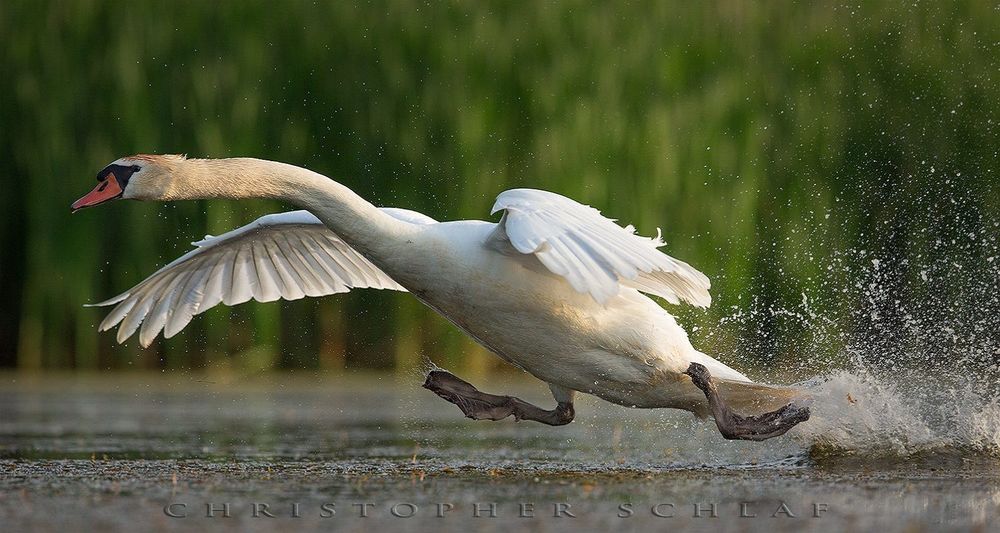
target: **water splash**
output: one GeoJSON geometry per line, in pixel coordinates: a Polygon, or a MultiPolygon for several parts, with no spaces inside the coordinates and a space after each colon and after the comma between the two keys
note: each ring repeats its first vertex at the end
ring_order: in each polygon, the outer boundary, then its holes
{"type": "Polygon", "coordinates": [[[880,459],[903,458],[924,455],[951,455],[1000,456],[1000,404],[996,397],[983,395],[970,380],[963,384],[949,383],[945,376],[916,372],[903,373],[894,380],[886,380],[862,369],[855,369],[835,372],[806,386],[816,399],[812,407],[814,416],[794,435],[818,459],[852,455],[880,459]]]}
{"type": "Polygon", "coordinates": [[[762,298],[759,294],[730,308],[721,322],[723,332],[737,330],[752,342],[731,349],[741,361],[738,367],[760,369],[756,378],[767,381],[782,373],[812,378],[805,385],[814,397],[812,419],[792,432],[813,457],[913,458],[919,456],[1000,457],[1000,235],[1000,223],[988,216],[978,196],[963,189],[961,179],[943,178],[938,187],[905,206],[887,197],[885,212],[871,215],[872,224],[847,246],[845,236],[853,231],[828,215],[829,225],[808,229],[810,246],[783,258],[783,265],[807,265],[799,270],[822,273],[803,283],[800,276],[783,276],[782,265],[776,265],[775,293],[785,296],[762,298]],[[759,344],[753,339],[777,339],[769,349],[777,356],[761,365],[759,344]]]}

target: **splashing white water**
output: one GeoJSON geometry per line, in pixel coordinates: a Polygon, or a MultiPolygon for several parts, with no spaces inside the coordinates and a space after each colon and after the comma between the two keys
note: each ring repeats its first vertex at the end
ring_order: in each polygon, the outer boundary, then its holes
{"type": "MultiPolygon", "coordinates": [[[[783,274],[779,265],[768,299],[757,295],[730,308],[719,329],[741,332],[733,336],[751,340],[747,345],[729,347],[744,368],[757,368],[762,381],[781,372],[815,377],[805,385],[815,400],[811,405],[812,418],[791,433],[813,452],[871,457],[907,457],[927,453],[966,454],[1000,456],[1000,260],[1000,224],[983,214],[974,196],[952,183],[921,199],[923,206],[902,211],[886,231],[867,231],[859,240],[865,246],[841,247],[843,229],[833,225],[813,229],[811,239],[831,246],[781,258],[783,264],[809,264],[811,271],[820,273],[804,282],[783,274]],[[761,362],[760,353],[773,353],[761,362]]],[[[719,339],[720,349],[727,351],[726,339],[719,339]]]]}
{"type": "Polygon", "coordinates": [[[1000,406],[995,399],[985,399],[970,387],[957,389],[943,383],[935,375],[906,375],[908,387],[858,371],[838,371],[807,386],[816,399],[812,406],[812,417],[796,434],[796,438],[823,454],[855,454],[870,457],[900,457],[929,452],[965,451],[992,455],[1000,452],[1000,406]],[[924,387],[927,394],[914,394],[911,387],[924,387]]]}

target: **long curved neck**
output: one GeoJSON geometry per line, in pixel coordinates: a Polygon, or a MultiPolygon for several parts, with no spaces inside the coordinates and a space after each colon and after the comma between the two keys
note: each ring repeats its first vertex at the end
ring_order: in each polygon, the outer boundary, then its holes
{"type": "Polygon", "coordinates": [[[391,249],[405,240],[405,236],[414,229],[413,225],[391,217],[346,187],[318,173],[289,164],[252,158],[231,158],[227,159],[186,159],[174,165],[170,189],[162,192],[161,199],[170,200],[211,198],[234,199],[264,198],[285,201],[310,211],[355,249],[372,259],[378,259],[392,254],[391,249]]]}

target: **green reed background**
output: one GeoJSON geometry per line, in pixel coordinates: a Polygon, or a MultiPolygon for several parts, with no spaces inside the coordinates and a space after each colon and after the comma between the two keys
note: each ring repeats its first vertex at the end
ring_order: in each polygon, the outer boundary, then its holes
{"type": "MultiPolygon", "coordinates": [[[[669,251],[712,276],[716,305],[707,312],[677,309],[703,351],[743,357],[746,363],[788,363],[817,346],[807,326],[771,311],[796,306],[807,291],[823,302],[820,310],[846,330],[865,330],[868,312],[892,311],[892,300],[921,297],[906,288],[920,273],[915,265],[965,250],[969,265],[982,259],[961,244],[988,229],[1000,210],[996,186],[1000,18],[994,2],[865,2],[855,6],[782,2],[243,2],[7,1],[0,4],[0,254],[0,366],[29,368],[410,368],[425,355],[452,366],[488,369],[500,364],[407,295],[364,291],[317,300],[217,308],[196,319],[181,335],[144,350],[95,331],[104,312],[80,306],[121,292],[185,250],[191,240],[237,227],[263,214],[291,208],[267,202],[118,203],[71,215],[67,205],[92,187],[96,171],[118,156],[134,153],[186,153],[193,157],[255,156],[306,166],[343,182],[377,204],[418,209],[438,219],[485,218],[497,192],[525,185],[567,194],[651,235],[662,226],[669,251]],[[863,297],[835,256],[846,250],[875,253],[888,268],[889,304],[863,297]],[[748,309],[758,310],[752,320],[722,320],[748,309]]],[[[963,288],[947,281],[934,291],[953,296],[963,288]]]]}

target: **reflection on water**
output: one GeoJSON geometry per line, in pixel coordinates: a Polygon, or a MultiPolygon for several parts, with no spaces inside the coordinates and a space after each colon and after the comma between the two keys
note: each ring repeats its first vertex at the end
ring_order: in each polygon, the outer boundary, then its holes
{"type": "MultiPolygon", "coordinates": [[[[841,376],[816,385],[815,418],[784,437],[762,443],[728,442],[719,437],[713,425],[682,412],[623,409],[589,397],[580,401],[577,422],[561,428],[509,421],[477,422],[464,419],[456,408],[419,387],[419,375],[401,377],[336,379],[278,376],[231,382],[199,377],[107,377],[83,379],[4,377],[0,395],[0,473],[4,497],[0,501],[0,517],[6,523],[29,528],[64,527],[85,518],[111,529],[131,529],[138,522],[165,528],[208,528],[224,520],[205,516],[208,503],[231,503],[229,523],[244,528],[275,526],[252,516],[252,503],[268,503],[278,518],[301,527],[357,529],[380,526],[417,530],[480,527],[508,529],[514,525],[557,530],[584,527],[707,527],[736,530],[753,529],[934,528],[978,525],[995,517],[1000,497],[1000,480],[990,448],[968,446],[970,441],[906,448],[913,443],[927,443],[935,430],[922,419],[906,419],[883,397],[841,376]],[[913,427],[909,445],[896,432],[890,440],[863,442],[881,416],[881,427],[913,427]],[[394,517],[391,506],[402,503],[417,507],[414,518],[394,517]],[[176,502],[190,517],[166,517],[164,506],[176,502]],[[474,517],[477,502],[485,514],[496,503],[498,518],[474,517]],[[535,518],[518,518],[521,503],[531,504],[535,518]],[[568,503],[570,516],[554,517],[556,503],[568,503]],[[335,503],[336,517],[321,518],[326,503],[335,503]],[[355,503],[371,503],[369,518],[362,518],[355,503]],[[437,519],[438,503],[455,506],[437,519]],[[904,454],[881,453],[894,446],[904,454]],[[297,502],[301,518],[291,516],[297,502]],[[713,502],[719,517],[710,519],[713,502]],[[704,517],[693,516],[700,504],[704,517]]],[[[516,375],[509,384],[494,380],[485,388],[547,403],[545,388],[516,375]]],[[[396,514],[408,514],[412,507],[404,504],[396,514]]]]}

